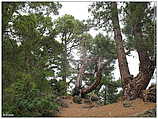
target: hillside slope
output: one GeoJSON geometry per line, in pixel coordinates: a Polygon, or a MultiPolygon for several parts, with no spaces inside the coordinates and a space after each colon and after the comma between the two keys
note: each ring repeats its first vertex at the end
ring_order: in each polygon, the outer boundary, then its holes
{"type": "Polygon", "coordinates": [[[128,102],[130,105],[129,107],[124,107],[122,102],[115,103],[103,106],[99,106],[92,104],[88,104],[82,103],[84,104],[79,104],[73,103],[72,98],[69,97],[68,99],[64,99],[64,100],[68,105],[68,107],[66,108],[61,108],[58,114],[56,115],[59,117],[127,117],[136,116],[143,113],[144,112],[148,110],[152,109],[156,107],[156,103],[146,103],[144,102],[140,99],[138,99],[128,102]]]}

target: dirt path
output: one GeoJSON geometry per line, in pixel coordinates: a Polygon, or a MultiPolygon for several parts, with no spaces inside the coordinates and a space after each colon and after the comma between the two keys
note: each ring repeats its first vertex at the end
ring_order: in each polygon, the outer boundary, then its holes
{"type": "Polygon", "coordinates": [[[146,111],[155,107],[157,105],[154,103],[145,103],[140,99],[135,100],[130,102],[132,106],[130,107],[124,107],[122,102],[120,102],[103,106],[95,106],[91,104],[92,105],[86,104],[77,104],[72,102],[72,99],[65,99],[65,101],[68,105],[68,108],[62,108],[57,116],[60,117],[126,117],[133,116],[142,112],[146,111]]]}

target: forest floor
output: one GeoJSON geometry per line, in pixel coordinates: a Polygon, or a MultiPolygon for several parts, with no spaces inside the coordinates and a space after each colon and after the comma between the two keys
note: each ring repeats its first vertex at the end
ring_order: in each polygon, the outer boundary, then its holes
{"type": "MultiPolygon", "coordinates": [[[[143,114],[149,110],[150,110],[156,107],[156,103],[145,102],[144,103],[142,99],[138,99],[131,101],[130,101],[127,103],[131,105],[126,107],[125,108],[125,103],[121,101],[116,103],[106,105],[102,106],[97,105],[93,103],[94,104],[88,104],[84,103],[80,104],[77,104],[72,101],[72,97],[70,96],[66,98],[65,97],[64,101],[67,105],[67,107],[63,108],[62,107],[57,115],[57,117],[134,117],[132,116],[137,117],[139,115],[143,114]]],[[[139,117],[141,117],[140,115],[139,117]]]]}

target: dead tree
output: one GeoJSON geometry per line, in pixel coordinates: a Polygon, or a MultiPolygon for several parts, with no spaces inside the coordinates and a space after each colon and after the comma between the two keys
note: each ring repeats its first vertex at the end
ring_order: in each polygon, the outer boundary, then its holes
{"type": "Polygon", "coordinates": [[[75,95],[79,95],[80,93],[81,88],[82,84],[82,80],[85,70],[87,66],[87,60],[88,59],[84,58],[83,63],[80,68],[79,71],[75,85],[75,87],[73,91],[73,95],[72,93],[73,97],[75,95]]]}
{"type": "Polygon", "coordinates": [[[94,75],[95,79],[96,79],[94,83],[93,84],[86,88],[81,89],[81,93],[80,91],[81,95],[89,94],[87,93],[89,93],[96,89],[96,87],[100,84],[102,76],[103,64],[101,60],[101,57],[99,57],[97,65],[97,68],[94,70],[98,69],[97,70],[94,75]]]}
{"type": "MultiPolygon", "coordinates": [[[[77,79],[75,85],[75,87],[73,91],[73,97],[74,95],[78,95],[82,96],[91,92],[96,89],[99,84],[100,84],[102,76],[102,72],[104,68],[107,63],[108,62],[104,63],[102,62],[103,58],[104,57],[94,57],[90,59],[88,57],[86,60],[86,57],[83,64],[82,64],[78,74],[77,79]],[[93,74],[95,78],[96,79],[94,83],[91,83],[93,84],[85,88],[82,88],[82,81],[84,77],[84,74],[86,73],[84,73],[88,65],[88,62],[94,62],[98,64],[96,65],[94,74],[93,74]]],[[[90,74],[92,74],[91,72],[90,74]]]]}

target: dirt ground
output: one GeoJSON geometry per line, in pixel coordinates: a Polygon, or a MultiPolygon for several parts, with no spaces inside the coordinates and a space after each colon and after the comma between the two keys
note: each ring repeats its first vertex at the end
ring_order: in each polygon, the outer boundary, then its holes
{"type": "Polygon", "coordinates": [[[146,103],[141,100],[142,99],[137,99],[129,102],[127,102],[131,104],[130,105],[129,107],[125,107],[124,108],[123,103],[125,103],[120,101],[120,102],[107,105],[103,106],[97,106],[93,104],[79,104],[73,103],[72,98],[72,97],[67,98],[69,99],[64,99],[68,106],[67,108],[61,108],[58,114],[57,113],[57,117],[130,117],[138,114],[143,112],[154,108],[155,106],[156,108],[156,103],[146,103]]]}

